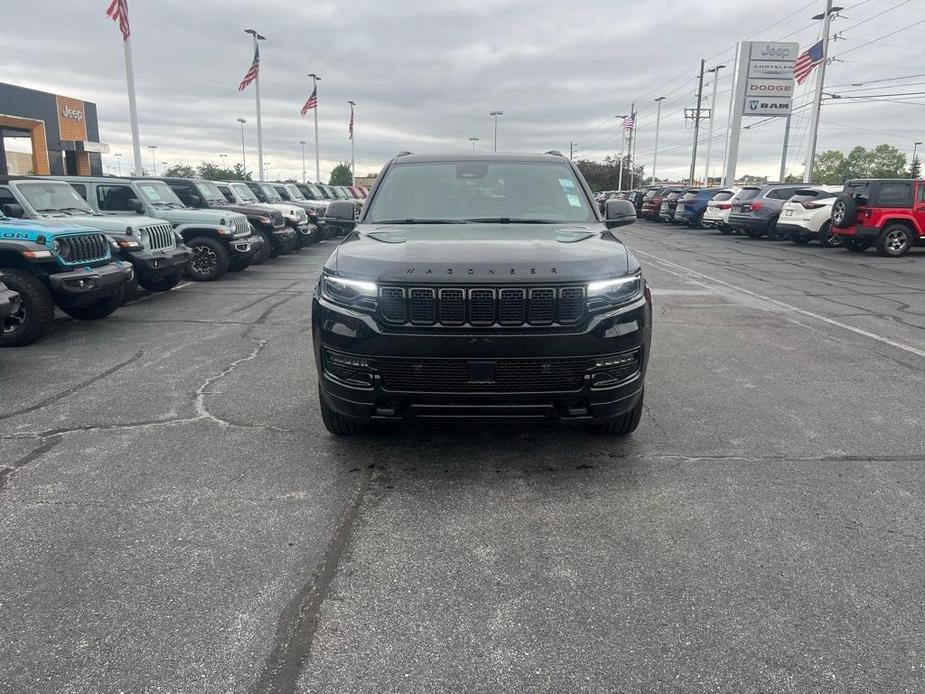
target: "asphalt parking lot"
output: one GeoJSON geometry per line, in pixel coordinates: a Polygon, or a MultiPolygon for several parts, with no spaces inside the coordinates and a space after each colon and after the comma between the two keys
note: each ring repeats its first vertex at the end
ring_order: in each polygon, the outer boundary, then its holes
{"type": "Polygon", "coordinates": [[[331,241],[208,284],[193,284],[135,301],[99,325],[62,319],[48,338],[30,348],[0,350],[0,687],[5,692],[922,692],[925,680],[925,251],[897,259],[638,223],[619,232],[637,252],[654,292],[655,322],[645,413],[638,432],[624,441],[548,424],[497,421],[414,425],[359,439],[333,439],[320,424],[310,352],[309,295],[331,241]]]}

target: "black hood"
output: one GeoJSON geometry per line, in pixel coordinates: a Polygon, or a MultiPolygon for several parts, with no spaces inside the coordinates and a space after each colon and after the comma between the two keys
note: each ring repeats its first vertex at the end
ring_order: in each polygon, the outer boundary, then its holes
{"type": "Polygon", "coordinates": [[[381,282],[400,282],[421,281],[429,283],[457,284],[461,281],[509,284],[586,281],[624,275],[637,264],[622,243],[600,224],[479,224],[452,225],[361,225],[341,243],[326,266],[339,275],[381,282]]]}

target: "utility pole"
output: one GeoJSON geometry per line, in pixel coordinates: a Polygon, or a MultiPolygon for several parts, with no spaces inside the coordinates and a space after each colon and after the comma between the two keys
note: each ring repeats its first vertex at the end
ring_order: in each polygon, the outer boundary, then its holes
{"type": "Polygon", "coordinates": [[[305,154],[305,149],[306,141],[300,139],[299,143],[301,147],[302,169],[302,175],[303,183],[306,182],[306,177],[305,154]]]}
{"type": "Polygon", "coordinates": [[[657,160],[660,124],[661,102],[667,97],[661,96],[655,99],[657,105],[657,114],[655,138],[652,172],[651,177],[653,186],[655,185],[655,181],[657,160]]]}
{"type": "Polygon", "coordinates": [[[786,169],[791,123],[791,116],[789,113],[786,118],[785,125],[784,139],[780,169],[778,181],[783,183],[786,176],[786,169]]]}
{"type": "Polygon", "coordinates": [[[156,151],[158,147],[157,145],[149,145],[148,147],[151,151],[152,155],[153,174],[156,178],[157,174],[156,151]]]}
{"type": "Polygon", "coordinates": [[[498,120],[499,116],[503,115],[503,112],[499,110],[494,110],[489,113],[494,119],[494,146],[493,151],[497,153],[498,120]]]}
{"type": "Polygon", "coordinates": [[[577,148],[578,143],[572,142],[570,140],[569,147],[569,152],[570,150],[569,158],[571,162],[573,159],[574,153],[577,148]]]}
{"type": "Polygon", "coordinates": [[[920,141],[915,141],[914,145],[912,158],[910,162],[910,178],[917,179],[916,172],[917,150],[918,146],[924,144],[920,141]]]}
{"type": "Polygon", "coordinates": [[[114,156],[116,158],[117,162],[118,176],[121,177],[121,160],[122,154],[120,153],[115,153],[114,156]]]}
{"type": "Polygon", "coordinates": [[[704,182],[705,186],[709,186],[713,133],[714,129],[716,100],[719,70],[726,67],[725,65],[718,65],[708,71],[713,74],[713,84],[710,113],[710,120],[708,134],[705,169],[704,182]]]}
{"type": "Polygon", "coordinates": [[[628,136],[629,142],[627,146],[627,155],[629,158],[630,163],[629,167],[630,179],[629,188],[633,189],[634,173],[633,169],[634,165],[633,146],[634,138],[634,134],[636,126],[635,119],[635,105],[634,101],[631,105],[631,110],[630,121],[631,125],[628,136]]]}
{"type": "MultiPolygon", "coordinates": [[[[259,66],[254,80],[256,100],[256,116],[257,134],[258,156],[259,180],[264,180],[262,137],[261,102],[260,97],[260,72],[259,66]]],[[[252,34],[255,52],[255,57],[258,53],[258,41],[266,38],[253,29],[247,29],[244,33],[252,34]]]]}
{"type": "Polygon", "coordinates": [[[313,93],[316,97],[316,104],[313,110],[314,114],[314,132],[315,148],[316,170],[316,183],[320,183],[320,158],[319,151],[318,116],[317,89],[317,81],[321,81],[321,77],[314,73],[307,74],[313,79],[313,93]]]}
{"type": "Polygon", "coordinates": [[[246,120],[240,117],[236,119],[240,123],[241,131],[242,162],[242,175],[246,175],[246,161],[245,142],[244,127],[246,120]]]}
{"type": "Polygon", "coordinates": [[[472,152],[474,153],[476,150],[476,143],[480,141],[480,138],[476,137],[470,137],[467,139],[471,142],[472,146],[472,152]]]}
{"type": "Polygon", "coordinates": [[[818,138],[818,131],[826,68],[828,57],[829,33],[832,14],[844,8],[839,7],[833,7],[833,0],[826,0],[826,8],[824,14],[814,16],[813,19],[823,19],[822,37],[823,45],[823,59],[818,68],[816,79],[814,101],[811,119],[807,161],[803,179],[805,183],[811,183],[816,155],[816,150],[818,138]]]}
{"type": "Polygon", "coordinates": [[[705,60],[702,58],[700,67],[697,105],[694,118],[694,137],[692,157],[690,172],[690,186],[694,185],[697,154],[699,133],[699,128],[701,116],[703,85],[705,66],[705,60]]]}
{"type": "Polygon", "coordinates": [[[626,137],[625,120],[627,116],[624,113],[623,115],[614,116],[619,119],[622,119],[620,123],[621,147],[620,154],[618,180],[618,189],[622,190],[622,181],[624,164],[624,160],[626,137]]]}

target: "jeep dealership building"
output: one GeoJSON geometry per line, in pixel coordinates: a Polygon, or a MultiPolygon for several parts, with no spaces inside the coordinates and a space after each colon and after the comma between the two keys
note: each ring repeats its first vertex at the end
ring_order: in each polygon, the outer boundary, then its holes
{"type": "Polygon", "coordinates": [[[108,145],[100,144],[96,104],[74,98],[35,90],[0,82],[0,175],[28,174],[43,175],[103,175],[101,153],[108,152],[108,145]]]}

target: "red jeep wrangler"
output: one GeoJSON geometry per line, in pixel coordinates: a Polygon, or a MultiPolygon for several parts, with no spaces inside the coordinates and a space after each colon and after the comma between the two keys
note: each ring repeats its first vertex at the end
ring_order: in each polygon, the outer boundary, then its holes
{"type": "Polygon", "coordinates": [[[844,246],[854,252],[862,252],[873,245],[881,256],[898,257],[906,254],[916,242],[925,242],[925,181],[908,179],[869,179],[847,181],[842,193],[837,196],[832,208],[832,224],[834,234],[844,237],[844,246]]]}

